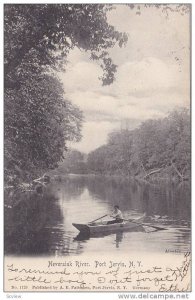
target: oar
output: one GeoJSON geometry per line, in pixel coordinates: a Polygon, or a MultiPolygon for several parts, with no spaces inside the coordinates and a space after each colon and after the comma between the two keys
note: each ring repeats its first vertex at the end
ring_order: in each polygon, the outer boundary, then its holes
{"type": "Polygon", "coordinates": [[[133,223],[144,226],[148,227],[152,227],[156,229],[157,230],[166,230],[166,228],[164,228],[156,226],[143,223],[139,223],[134,221],[130,219],[126,220],[128,219],[122,219],[125,221],[131,221],[133,223]]]}
{"type": "Polygon", "coordinates": [[[92,223],[105,217],[108,216],[107,214],[103,216],[94,220],[88,223],[92,223]]]}

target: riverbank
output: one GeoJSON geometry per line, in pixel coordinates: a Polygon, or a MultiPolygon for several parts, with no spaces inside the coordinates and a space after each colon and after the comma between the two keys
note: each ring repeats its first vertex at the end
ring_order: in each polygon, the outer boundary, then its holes
{"type": "Polygon", "coordinates": [[[75,180],[83,178],[83,180],[91,180],[96,178],[101,181],[114,182],[119,185],[124,183],[128,185],[131,183],[136,183],[146,185],[153,185],[157,186],[162,184],[167,185],[171,184],[178,185],[180,184],[190,186],[190,182],[188,178],[188,180],[181,181],[175,176],[170,176],[170,173],[166,172],[157,172],[150,175],[151,176],[144,177],[144,174],[135,176],[127,176],[115,174],[111,175],[112,174],[108,174],[90,173],[86,174],[62,173],[57,170],[53,170],[45,174],[39,178],[35,179],[30,182],[22,182],[16,185],[5,185],[5,195],[4,200],[5,206],[10,208],[17,204],[19,199],[18,195],[25,195],[28,199],[28,194],[33,194],[42,195],[45,191],[49,183],[62,182],[67,179],[71,178],[75,178],[75,180]]]}
{"type": "Polygon", "coordinates": [[[91,173],[83,173],[85,174],[79,173],[64,173],[56,171],[49,172],[50,175],[54,178],[59,179],[60,177],[75,176],[81,176],[85,177],[92,176],[110,178],[130,180],[135,180],[142,181],[150,183],[151,182],[176,182],[174,183],[185,181],[189,182],[190,181],[190,177],[185,177],[181,180],[175,175],[171,174],[165,169],[160,172],[156,173],[158,172],[148,171],[148,175],[143,173],[135,176],[130,175],[118,174],[111,174],[106,172],[104,173],[93,172],[91,173]]]}

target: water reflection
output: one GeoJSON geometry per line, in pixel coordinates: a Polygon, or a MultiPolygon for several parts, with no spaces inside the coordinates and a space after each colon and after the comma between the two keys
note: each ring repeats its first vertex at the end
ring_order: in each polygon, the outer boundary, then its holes
{"type": "MultiPolygon", "coordinates": [[[[83,242],[89,240],[91,239],[89,238],[102,238],[106,236],[104,233],[104,235],[100,234],[93,235],[80,233],[74,238],[74,241],[83,242]]],[[[121,241],[122,243],[123,237],[123,232],[117,232],[114,236],[113,234],[114,239],[113,240],[116,248],[119,248],[121,241]]],[[[108,237],[111,234],[107,234],[108,237]]]]}
{"type": "Polygon", "coordinates": [[[145,230],[143,226],[138,226],[136,227],[131,229],[127,229],[123,231],[116,232],[116,234],[111,233],[107,232],[101,233],[102,232],[92,234],[88,232],[79,232],[79,233],[74,239],[74,241],[85,241],[96,238],[103,238],[107,236],[111,235],[114,237],[114,241],[117,249],[119,246],[123,239],[123,234],[129,232],[145,232],[145,230]]]}
{"type": "Polygon", "coordinates": [[[43,197],[36,194],[27,194],[22,193],[17,196],[20,197],[20,202],[16,206],[11,209],[9,208],[5,208],[5,249],[7,253],[22,254],[41,254],[47,252],[50,246],[49,245],[50,241],[52,238],[52,232],[48,229],[47,225],[50,224],[50,228],[54,228],[59,222],[63,222],[63,216],[60,208],[57,204],[57,200],[53,197],[43,197]]]}
{"type": "Polygon", "coordinates": [[[53,182],[48,186],[44,195],[38,195],[34,193],[17,193],[13,192],[5,194],[5,199],[8,204],[5,208],[5,253],[19,255],[67,255],[89,253],[99,251],[109,252],[118,251],[135,251],[139,250],[150,251],[163,251],[167,248],[177,248],[182,250],[189,249],[190,243],[190,187],[188,183],[178,184],[151,184],[144,182],[130,181],[119,178],[114,178],[78,176],[69,176],[53,182]],[[71,224],[76,222],[85,223],[111,212],[112,208],[114,204],[119,204],[126,217],[146,212],[147,216],[146,221],[165,227],[166,231],[141,230],[130,232],[122,232],[101,236],[79,237],[78,232],[71,224]]]}
{"type": "Polygon", "coordinates": [[[123,239],[123,232],[120,232],[116,234],[116,241],[115,239],[116,243],[116,248],[119,248],[119,246],[123,239]]]}

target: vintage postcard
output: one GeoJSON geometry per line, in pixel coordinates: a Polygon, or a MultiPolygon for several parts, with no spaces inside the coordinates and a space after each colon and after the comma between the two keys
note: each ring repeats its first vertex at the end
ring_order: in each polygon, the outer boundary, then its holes
{"type": "Polygon", "coordinates": [[[4,178],[5,182],[4,211],[4,293],[39,292],[131,292],[187,293],[192,291],[191,264],[191,122],[190,118],[191,48],[191,4],[47,4],[11,4],[4,4],[4,178]]]}

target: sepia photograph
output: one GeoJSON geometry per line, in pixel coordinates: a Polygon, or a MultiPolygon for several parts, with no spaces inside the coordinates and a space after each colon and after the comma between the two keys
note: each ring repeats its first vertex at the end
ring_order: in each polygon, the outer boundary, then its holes
{"type": "Polygon", "coordinates": [[[66,3],[19,4],[4,4],[4,292],[38,292],[42,291],[57,292],[73,291],[154,292],[191,292],[191,284],[191,4],[136,4],[88,3],[70,4],[66,3]]]}

